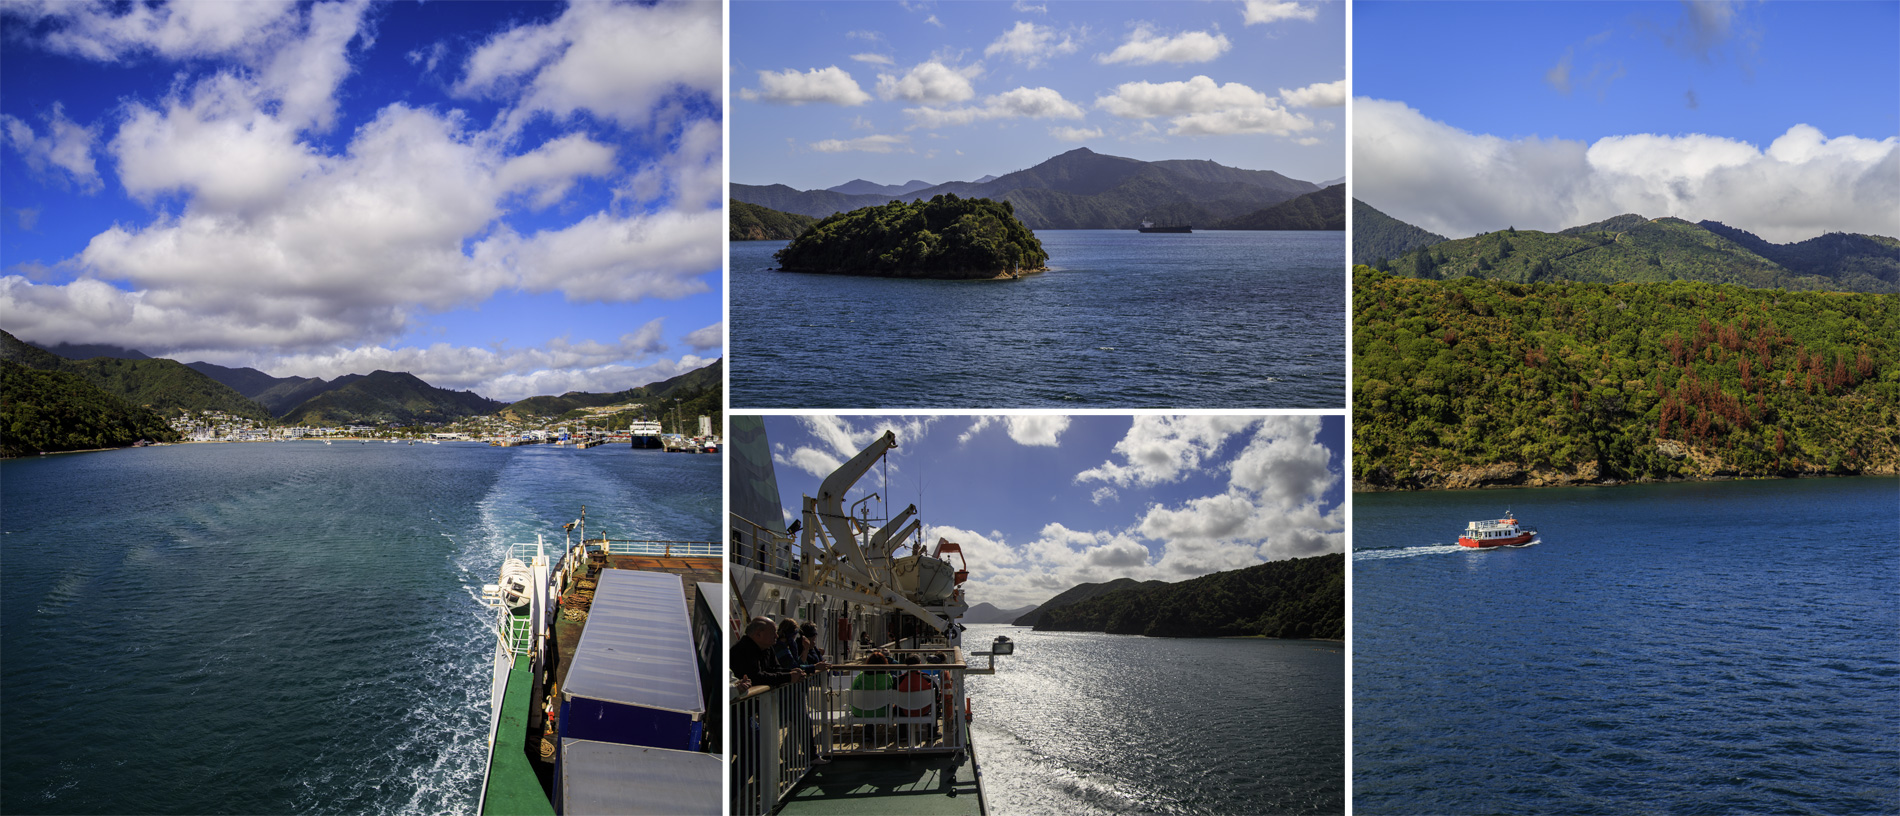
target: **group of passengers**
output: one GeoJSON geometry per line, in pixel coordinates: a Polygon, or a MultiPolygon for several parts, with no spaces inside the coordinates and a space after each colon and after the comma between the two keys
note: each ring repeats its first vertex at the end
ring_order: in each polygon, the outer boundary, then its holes
{"type": "Polygon", "coordinates": [[[775,624],[766,616],[754,617],[748,624],[744,636],[734,646],[731,653],[731,671],[735,675],[737,687],[743,689],[756,685],[770,687],[801,680],[811,674],[828,670],[830,666],[823,649],[817,645],[818,629],[810,621],[802,624],[788,617],[775,624]]]}
{"type": "MultiPolygon", "coordinates": [[[[770,618],[762,616],[751,619],[730,653],[735,688],[742,690],[756,686],[771,687],[800,681],[833,668],[824,649],[818,645],[819,631],[813,623],[784,618],[776,623],[770,618]]],[[[864,639],[858,646],[866,666],[904,666],[886,670],[865,669],[857,673],[849,687],[854,691],[931,692],[927,695],[907,694],[894,703],[873,707],[846,705],[852,718],[868,719],[938,717],[945,699],[952,689],[952,680],[940,669],[924,667],[945,664],[945,656],[938,652],[922,656],[914,652],[903,655],[901,664],[895,663],[889,653],[864,639]]]]}

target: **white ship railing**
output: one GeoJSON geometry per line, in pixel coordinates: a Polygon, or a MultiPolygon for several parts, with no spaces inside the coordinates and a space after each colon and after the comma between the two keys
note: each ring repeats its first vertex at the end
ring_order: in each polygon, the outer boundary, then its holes
{"type": "Polygon", "coordinates": [[[960,752],[968,749],[965,667],[957,650],[894,650],[897,661],[907,654],[936,654],[957,662],[913,665],[845,664],[795,683],[733,692],[731,707],[730,797],[734,816],[764,816],[773,812],[784,797],[793,791],[812,767],[812,756],[878,756],[960,752]],[[913,673],[929,677],[929,685],[918,682],[913,673]]]}
{"type": "Polygon", "coordinates": [[[615,555],[645,555],[675,557],[723,557],[724,549],[720,542],[696,541],[638,540],[593,539],[587,542],[590,550],[602,551],[615,555]]]}
{"type": "Polygon", "coordinates": [[[812,698],[814,681],[809,679],[776,687],[734,691],[730,721],[733,732],[733,745],[730,755],[731,811],[734,816],[764,816],[773,812],[779,801],[796,787],[810,769],[818,734],[808,701],[812,698]]]}
{"type": "Polygon", "coordinates": [[[729,515],[730,534],[733,545],[732,564],[788,578],[796,578],[795,560],[792,556],[792,539],[788,536],[733,513],[729,515]]]}
{"type": "Polygon", "coordinates": [[[847,664],[835,666],[822,679],[813,697],[813,717],[818,723],[823,753],[836,756],[867,756],[957,752],[967,749],[967,731],[960,722],[969,712],[965,688],[966,665],[955,651],[927,650],[891,650],[892,660],[900,662],[905,654],[938,655],[954,663],[898,665],[847,664]]]}

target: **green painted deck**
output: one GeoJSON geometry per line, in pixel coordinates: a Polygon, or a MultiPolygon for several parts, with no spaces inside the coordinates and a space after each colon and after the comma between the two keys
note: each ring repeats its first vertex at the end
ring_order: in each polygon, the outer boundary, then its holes
{"type": "Polygon", "coordinates": [[[778,813],[787,816],[802,814],[904,814],[908,816],[982,816],[984,806],[974,764],[968,756],[940,755],[921,755],[913,757],[866,757],[840,758],[812,770],[799,787],[785,799],[778,813]]]}
{"type": "Polygon", "coordinates": [[[500,723],[492,751],[483,802],[483,816],[552,816],[554,809],[527,756],[525,743],[533,683],[528,655],[516,656],[508,677],[500,723]]]}

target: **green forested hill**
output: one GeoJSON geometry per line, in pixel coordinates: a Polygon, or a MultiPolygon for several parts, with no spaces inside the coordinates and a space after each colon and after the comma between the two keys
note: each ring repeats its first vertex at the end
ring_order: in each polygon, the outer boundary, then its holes
{"type": "Polygon", "coordinates": [[[156,441],[175,441],[180,437],[155,411],[132,404],[91,384],[78,375],[69,372],[31,369],[7,360],[0,360],[0,456],[21,456],[39,453],[127,446],[141,439],[156,441]]]}
{"type": "Polygon", "coordinates": [[[1044,268],[1048,258],[1039,240],[1016,218],[1011,204],[983,199],[961,199],[951,193],[912,203],[896,202],[824,218],[773,256],[786,271],[872,276],[938,278],[984,278],[1044,268]]]}
{"type": "Polygon", "coordinates": [[[1015,619],[1012,625],[1023,626],[1036,626],[1042,619],[1046,612],[1102,595],[1127,589],[1164,586],[1166,582],[1156,581],[1137,582],[1133,579],[1123,577],[1108,582],[1079,584],[1051,598],[1047,601],[1015,619]]]}
{"type": "Polygon", "coordinates": [[[1354,198],[1352,220],[1352,255],[1354,264],[1375,265],[1386,259],[1445,241],[1445,237],[1398,220],[1354,198]]]}
{"type": "Polygon", "coordinates": [[[1358,489],[1417,488],[1742,476],[1900,472],[1900,296],[1768,290],[1694,282],[1603,284],[1526,284],[1470,278],[1436,281],[1393,276],[1357,267],[1354,286],[1354,478],[1358,489]]]}
{"type": "Polygon", "coordinates": [[[261,405],[223,384],[174,360],[159,358],[138,360],[107,358],[103,357],[69,363],[66,369],[83,377],[106,391],[123,397],[133,404],[144,405],[160,411],[190,410],[195,411],[216,411],[259,420],[268,420],[271,414],[261,405]]]}
{"type": "Polygon", "coordinates": [[[1087,631],[1169,637],[1262,636],[1284,638],[1344,638],[1344,555],[1333,554],[1270,562],[1242,569],[1216,573],[1181,582],[1120,590],[1047,611],[1036,625],[1036,630],[1087,631]]]}
{"type": "Polygon", "coordinates": [[[410,374],[378,370],[332,390],[325,391],[298,406],[283,417],[286,424],[330,426],[360,423],[386,423],[402,425],[421,423],[443,423],[470,416],[491,413],[505,405],[473,393],[436,388],[410,374]]]}
{"type": "Polygon", "coordinates": [[[30,345],[0,330],[0,358],[27,368],[65,372],[77,375],[89,383],[136,406],[144,406],[162,413],[171,413],[181,409],[222,411],[229,414],[257,419],[269,419],[269,413],[260,405],[227,386],[189,367],[169,359],[140,356],[136,358],[97,357],[84,360],[70,360],[30,345]]]}
{"type": "Polygon", "coordinates": [[[1208,229],[1255,230],[1345,230],[1344,184],[1339,184],[1253,212],[1247,215],[1214,223],[1208,229]]]}
{"type": "Polygon", "coordinates": [[[729,239],[733,241],[758,240],[792,240],[817,221],[815,217],[779,211],[729,198],[729,239]]]}
{"type": "MultiPolygon", "coordinates": [[[[514,402],[495,412],[502,415],[552,417],[579,416],[578,409],[623,404],[634,406],[627,412],[661,420],[667,433],[674,432],[675,414],[690,433],[697,433],[696,418],[703,415],[713,418],[715,433],[723,435],[723,359],[703,367],[666,380],[619,392],[607,393],[569,392],[560,396],[537,396],[514,402]]],[[[633,417],[618,415],[607,426],[617,429],[626,427],[633,417]]]]}
{"type": "Polygon", "coordinates": [[[1655,282],[1687,280],[1789,290],[1899,292],[1900,251],[1887,260],[1878,250],[1893,240],[1870,236],[1842,236],[1835,245],[1851,244],[1865,251],[1850,255],[1833,255],[1797,244],[1780,247],[1755,239],[1756,245],[1769,247],[1789,258],[1801,257],[1809,261],[1796,268],[1787,267],[1727,237],[1741,231],[1717,231],[1676,218],[1647,219],[1636,215],[1626,215],[1553,233],[1513,229],[1434,244],[1388,259],[1381,270],[1418,278],[1441,279],[1467,276],[1521,282],[1573,281],[1580,282],[1655,282]]]}

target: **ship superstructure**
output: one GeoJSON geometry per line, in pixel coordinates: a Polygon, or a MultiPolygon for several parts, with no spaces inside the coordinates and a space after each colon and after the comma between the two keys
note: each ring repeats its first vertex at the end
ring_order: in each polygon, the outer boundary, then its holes
{"type": "MultiPolygon", "coordinates": [[[[835,806],[840,785],[864,795],[942,796],[928,807],[981,813],[983,805],[968,725],[972,712],[964,678],[994,670],[992,665],[972,665],[963,646],[958,618],[968,609],[962,587],[970,570],[953,568],[945,556],[963,556],[954,541],[926,542],[914,503],[893,515],[876,510],[886,499],[872,492],[847,505],[848,493],[899,441],[888,431],[820,482],[814,495],[803,495],[796,522],[785,526],[762,418],[732,417],[732,532],[730,633],[736,640],[755,618],[813,624],[828,667],[812,671],[805,679],[768,688],[732,686],[728,719],[732,729],[731,792],[733,814],[792,813],[835,806]],[[915,787],[918,778],[933,779],[928,790],[915,787]]],[[[912,810],[921,800],[887,803],[894,810],[912,810]]]]}

